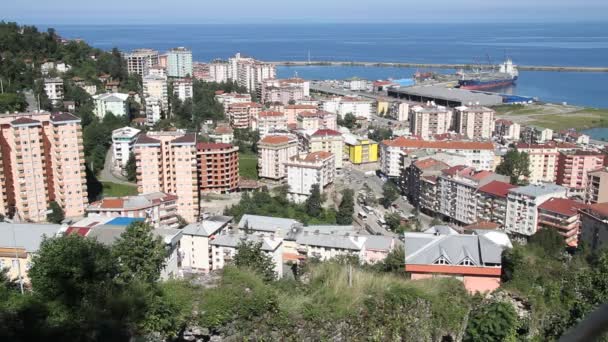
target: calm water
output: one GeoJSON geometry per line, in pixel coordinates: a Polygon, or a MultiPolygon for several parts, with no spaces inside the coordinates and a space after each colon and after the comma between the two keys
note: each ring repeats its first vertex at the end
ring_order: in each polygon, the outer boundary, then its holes
{"type": "MultiPolygon", "coordinates": [[[[193,49],[194,60],[207,61],[217,58],[226,58],[238,52],[264,60],[307,60],[309,51],[312,60],[383,61],[433,63],[487,63],[489,55],[492,63],[502,61],[507,54],[518,64],[543,65],[608,66],[608,23],[586,23],[582,24],[372,24],[250,25],[163,25],[149,26],[53,25],[61,35],[70,38],[82,38],[98,48],[107,49],[114,47],[124,50],[142,47],[154,48],[162,51],[177,46],[185,46],[193,49]]],[[[608,96],[605,96],[608,82],[608,73],[578,73],[522,72],[518,83],[513,92],[524,95],[535,96],[549,102],[562,102],[599,107],[608,107],[608,96]]],[[[313,79],[337,79],[358,76],[370,79],[380,79],[390,77],[410,77],[415,70],[403,68],[331,67],[281,67],[279,71],[280,76],[291,76],[297,71],[300,76],[313,79]]]]}
{"type": "Polygon", "coordinates": [[[585,134],[589,135],[592,139],[604,141],[608,141],[608,128],[604,127],[596,127],[598,128],[593,128],[582,131],[585,134]]]}

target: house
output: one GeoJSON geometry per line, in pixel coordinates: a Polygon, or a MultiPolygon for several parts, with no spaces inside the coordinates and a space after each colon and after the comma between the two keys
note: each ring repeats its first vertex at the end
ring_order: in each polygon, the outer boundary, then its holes
{"type": "Polygon", "coordinates": [[[218,236],[225,232],[234,218],[227,216],[212,216],[199,222],[189,224],[182,229],[183,236],[180,244],[181,266],[183,271],[192,273],[203,272],[208,272],[213,269],[211,253],[211,247],[210,242],[218,236]]]}
{"type": "Polygon", "coordinates": [[[114,115],[118,117],[123,117],[129,115],[127,100],[130,96],[128,94],[120,93],[106,93],[104,94],[94,95],[93,98],[95,104],[95,108],[94,113],[99,119],[103,119],[105,117],[106,113],[110,112],[114,115]]]}
{"type": "Polygon", "coordinates": [[[424,279],[438,277],[453,277],[463,282],[466,289],[471,293],[480,292],[492,292],[500,286],[501,266],[501,257],[504,250],[511,247],[510,239],[504,233],[497,231],[491,231],[470,235],[459,234],[452,230],[436,230],[427,232],[404,234],[405,253],[405,271],[409,273],[412,280],[424,279]]]}

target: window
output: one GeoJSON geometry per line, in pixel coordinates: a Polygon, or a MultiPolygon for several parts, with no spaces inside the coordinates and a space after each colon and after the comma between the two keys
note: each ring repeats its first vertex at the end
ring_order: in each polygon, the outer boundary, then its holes
{"type": "Polygon", "coordinates": [[[442,255],[432,264],[441,265],[448,265],[451,263],[442,255]]]}
{"type": "Polygon", "coordinates": [[[459,265],[464,266],[475,266],[475,264],[472,260],[467,257],[466,258],[462,260],[459,264],[459,265]]]}

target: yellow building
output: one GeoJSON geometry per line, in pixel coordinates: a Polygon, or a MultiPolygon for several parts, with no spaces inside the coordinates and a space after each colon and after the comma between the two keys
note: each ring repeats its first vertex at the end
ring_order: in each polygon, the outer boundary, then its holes
{"type": "Polygon", "coordinates": [[[378,99],[377,104],[377,115],[383,115],[389,112],[391,104],[392,103],[388,100],[382,99],[378,99]]]}
{"type": "Polygon", "coordinates": [[[378,143],[370,139],[358,137],[353,135],[345,135],[344,155],[348,156],[349,161],[353,164],[373,163],[378,161],[378,143]]]}

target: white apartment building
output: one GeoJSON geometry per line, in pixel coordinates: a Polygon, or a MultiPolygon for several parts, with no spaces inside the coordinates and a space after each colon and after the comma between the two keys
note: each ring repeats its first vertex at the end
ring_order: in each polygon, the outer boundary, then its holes
{"type": "Polygon", "coordinates": [[[340,170],[343,166],[344,152],[344,138],[340,132],[329,129],[321,129],[314,131],[304,131],[302,135],[302,146],[301,150],[311,152],[325,151],[331,153],[335,156],[335,167],[340,170]]]}
{"type": "Polygon", "coordinates": [[[495,125],[494,134],[496,137],[503,138],[507,140],[517,141],[520,139],[521,129],[520,125],[509,120],[500,119],[495,120],[495,125]]]}
{"type": "Polygon", "coordinates": [[[184,47],[180,47],[171,49],[167,53],[167,75],[170,77],[178,77],[182,78],[186,77],[190,77],[193,75],[192,52],[191,50],[184,47]]]}
{"type": "Polygon", "coordinates": [[[261,111],[257,116],[253,118],[252,123],[252,127],[254,130],[258,130],[260,137],[263,137],[267,135],[276,131],[286,131],[288,127],[287,124],[287,117],[284,113],[275,111],[261,111]]]}
{"type": "Polygon", "coordinates": [[[136,49],[131,52],[124,55],[127,63],[127,70],[129,74],[136,74],[142,76],[147,75],[150,68],[158,65],[159,59],[159,55],[158,51],[150,49],[136,49]]]}
{"type": "Polygon", "coordinates": [[[472,141],[433,141],[411,138],[407,138],[402,136],[392,140],[385,140],[380,143],[380,169],[382,173],[390,177],[399,177],[401,173],[401,162],[402,154],[417,150],[432,152],[443,152],[460,155],[464,157],[466,161],[466,165],[474,167],[477,170],[483,170],[490,171],[495,169],[495,156],[493,143],[486,141],[482,142],[472,141]]]}
{"type": "Polygon", "coordinates": [[[44,89],[47,96],[54,106],[59,105],[63,99],[64,95],[63,79],[56,77],[58,78],[44,78],[44,89]]]}
{"type": "Polygon", "coordinates": [[[173,89],[174,95],[176,95],[182,102],[188,99],[193,97],[193,84],[192,79],[188,78],[178,79],[173,82],[173,89]]]}
{"type": "Polygon", "coordinates": [[[149,68],[148,69],[146,75],[150,75],[163,77],[167,77],[167,73],[166,68],[159,65],[155,66],[153,66],[149,68]]]}
{"type": "Polygon", "coordinates": [[[285,178],[287,174],[286,164],[290,158],[298,154],[298,141],[296,137],[292,135],[267,135],[258,142],[258,165],[259,177],[275,180],[279,180],[285,178]]]}
{"type": "Polygon", "coordinates": [[[334,258],[340,256],[348,255],[357,256],[361,261],[365,260],[365,247],[366,237],[362,236],[346,234],[336,235],[321,234],[320,232],[310,233],[306,232],[297,237],[296,242],[299,247],[299,252],[304,254],[308,258],[316,258],[322,261],[326,261],[334,258]]]}
{"type": "Polygon", "coordinates": [[[168,99],[167,80],[167,76],[147,75],[142,78],[143,92],[144,98],[146,99],[150,97],[157,99],[161,101],[162,110],[167,112],[168,108],[168,99]]]}
{"type": "Polygon", "coordinates": [[[94,114],[100,119],[102,119],[105,117],[106,113],[110,112],[114,115],[118,117],[123,117],[129,115],[127,101],[130,95],[122,93],[106,93],[92,96],[95,104],[94,114]]]}
{"type": "Polygon", "coordinates": [[[425,107],[419,106],[414,106],[410,108],[409,119],[411,134],[422,138],[423,139],[428,139],[437,134],[444,134],[449,132],[452,126],[452,111],[442,106],[429,106],[425,107]]]}
{"type": "Polygon", "coordinates": [[[130,127],[125,127],[114,130],[112,133],[112,150],[113,152],[112,157],[113,165],[115,169],[122,170],[126,165],[129,159],[130,155],[133,151],[133,147],[137,138],[137,136],[141,131],[138,129],[130,127]]]}
{"type": "Polygon", "coordinates": [[[228,62],[229,66],[228,75],[229,80],[236,81],[241,86],[246,87],[248,92],[256,91],[260,85],[264,80],[276,78],[276,66],[273,64],[260,62],[252,58],[248,58],[242,57],[240,53],[236,53],[234,57],[230,58],[228,62]]]}
{"type": "Polygon", "coordinates": [[[191,272],[193,273],[202,272],[206,273],[213,269],[212,256],[212,248],[210,243],[216,236],[220,235],[229,229],[229,225],[233,217],[225,216],[212,216],[202,221],[190,224],[183,228],[183,232],[182,239],[180,243],[180,254],[182,258],[182,270],[186,272],[191,272]]]}
{"type": "Polygon", "coordinates": [[[215,97],[216,101],[223,105],[225,113],[231,104],[240,103],[247,103],[252,102],[251,94],[245,93],[247,94],[242,94],[234,92],[230,93],[226,93],[222,91],[217,91],[215,97]]]}
{"type": "Polygon", "coordinates": [[[274,270],[277,278],[283,277],[283,239],[277,236],[271,235],[267,236],[261,235],[250,235],[239,233],[228,233],[216,236],[211,242],[212,262],[212,269],[217,270],[221,269],[227,264],[233,261],[239,245],[246,242],[261,243],[261,249],[264,253],[272,258],[275,266],[274,270]]]}
{"type": "Polygon", "coordinates": [[[456,132],[465,136],[470,139],[489,139],[492,137],[495,127],[495,111],[486,107],[475,105],[477,106],[462,106],[456,107],[454,122],[454,127],[456,132]]]}
{"type": "Polygon", "coordinates": [[[145,103],[146,125],[148,126],[152,126],[156,123],[162,119],[162,102],[159,98],[150,97],[146,99],[145,103]]]}
{"type": "Polygon", "coordinates": [[[538,207],[543,203],[553,197],[560,198],[566,198],[567,188],[558,185],[548,183],[540,185],[530,185],[522,187],[510,189],[507,196],[507,207],[505,223],[505,230],[509,233],[528,237],[533,235],[537,232],[538,220],[538,207]]]}
{"type": "Polygon", "coordinates": [[[325,151],[320,151],[307,154],[292,156],[286,164],[287,170],[287,182],[289,187],[288,194],[290,199],[297,203],[301,203],[305,201],[311,193],[312,186],[318,183],[321,194],[326,186],[334,182],[335,174],[335,155],[325,151]]]}
{"type": "Polygon", "coordinates": [[[224,83],[229,81],[229,73],[230,65],[228,62],[220,60],[213,60],[209,65],[209,73],[210,79],[214,82],[220,83],[224,83]]]}
{"type": "Polygon", "coordinates": [[[334,97],[322,101],[322,109],[328,112],[335,113],[343,118],[347,114],[351,113],[356,117],[363,117],[369,120],[372,114],[372,102],[373,101],[357,97],[334,97]]]}
{"type": "Polygon", "coordinates": [[[234,131],[229,125],[225,124],[218,124],[218,125],[209,135],[209,136],[214,142],[219,143],[231,144],[233,142],[234,138],[234,131]]]}

